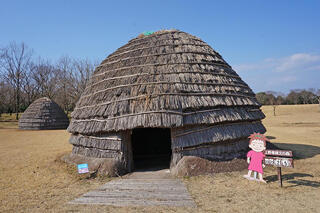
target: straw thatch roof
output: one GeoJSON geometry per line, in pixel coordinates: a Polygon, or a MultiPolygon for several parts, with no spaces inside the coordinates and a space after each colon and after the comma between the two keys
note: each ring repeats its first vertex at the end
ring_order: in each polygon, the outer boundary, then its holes
{"type": "Polygon", "coordinates": [[[38,99],[31,104],[24,112],[19,120],[19,129],[36,129],[40,130],[47,129],[65,129],[69,126],[69,121],[67,116],[61,108],[53,101],[48,98],[44,97],[38,99]]]}
{"type": "MultiPolygon", "coordinates": [[[[127,130],[139,127],[182,127],[188,125],[213,125],[234,122],[245,122],[259,121],[265,117],[260,109],[260,105],[257,101],[253,92],[249,87],[220,55],[207,44],[198,38],[187,33],[176,30],[165,30],[146,36],[142,35],[130,41],[110,55],[97,67],[72,114],[72,119],[68,131],[75,134],[92,135],[104,132],[127,130]]],[[[259,129],[263,128],[260,123],[259,129]]]]}

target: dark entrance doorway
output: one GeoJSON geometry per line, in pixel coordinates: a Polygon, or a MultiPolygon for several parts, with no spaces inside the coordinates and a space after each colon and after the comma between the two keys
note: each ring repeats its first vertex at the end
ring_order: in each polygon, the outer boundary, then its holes
{"type": "Polygon", "coordinates": [[[134,169],[160,170],[161,169],[169,168],[170,164],[171,156],[171,138],[170,129],[160,128],[139,128],[133,129],[132,136],[132,147],[133,155],[134,169]]]}

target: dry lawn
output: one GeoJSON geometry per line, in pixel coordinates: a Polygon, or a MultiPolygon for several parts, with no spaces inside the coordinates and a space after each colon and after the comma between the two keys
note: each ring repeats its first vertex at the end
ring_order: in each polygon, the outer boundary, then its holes
{"type": "Polygon", "coordinates": [[[320,141],[319,137],[320,131],[320,113],[318,105],[301,105],[299,106],[277,106],[277,116],[273,116],[272,106],[267,106],[262,108],[267,117],[264,121],[268,135],[272,142],[282,148],[293,150],[296,157],[294,169],[283,169],[284,188],[279,188],[276,178],[276,169],[271,167],[266,168],[264,177],[268,180],[268,184],[249,181],[241,177],[247,171],[218,174],[210,176],[201,176],[182,179],[197,204],[197,209],[162,207],[123,207],[72,205],[66,203],[86,192],[96,188],[111,179],[100,177],[88,180],[86,175],[81,176],[76,173],[76,167],[68,166],[58,160],[60,156],[70,151],[72,146],[68,144],[69,134],[63,130],[39,131],[27,131],[17,130],[17,122],[0,122],[0,212],[129,212],[259,212],[320,212],[320,141]]]}

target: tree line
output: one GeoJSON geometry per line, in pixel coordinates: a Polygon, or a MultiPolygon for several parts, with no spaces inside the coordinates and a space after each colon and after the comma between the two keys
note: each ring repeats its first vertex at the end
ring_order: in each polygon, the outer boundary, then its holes
{"type": "Polygon", "coordinates": [[[18,120],[18,113],[24,111],[32,102],[41,97],[47,97],[53,100],[57,103],[67,112],[72,111],[81,94],[84,90],[87,83],[97,64],[87,59],[76,59],[65,56],[60,57],[56,62],[52,63],[48,59],[36,58],[33,50],[24,43],[18,43],[13,42],[6,46],[1,48],[0,49],[0,117],[2,113],[16,113],[16,117],[18,120]]]}
{"type": "Polygon", "coordinates": [[[307,90],[305,89],[299,89],[291,90],[289,94],[288,95],[284,95],[284,94],[272,91],[262,92],[256,93],[256,97],[260,104],[265,105],[286,105],[307,104],[320,104],[320,89],[316,89],[312,88],[307,90]]]}

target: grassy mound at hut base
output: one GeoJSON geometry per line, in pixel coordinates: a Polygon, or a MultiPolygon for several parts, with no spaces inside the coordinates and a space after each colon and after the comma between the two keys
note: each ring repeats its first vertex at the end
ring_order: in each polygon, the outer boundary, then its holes
{"type": "MultiPolygon", "coordinates": [[[[183,177],[190,176],[205,175],[226,172],[241,171],[248,168],[248,165],[246,161],[246,153],[250,150],[248,147],[247,151],[242,154],[240,158],[235,158],[231,160],[227,161],[215,161],[202,158],[194,156],[184,156],[177,164],[177,165],[171,168],[171,172],[173,175],[183,177]]],[[[279,149],[277,146],[267,141],[267,149],[279,149]]]]}
{"type": "Polygon", "coordinates": [[[190,176],[205,175],[223,172],[240,171],[245,169],[248,167],[247,163],[245,159],[234,159],[230,161],[224,161],[220,162],[210,161],[199,157],[191,156],[184,156],[178,163],[176,166],[171,169],[171,173],[176,176],[190,176]]]}
{"type": "Polygon", "coordinates": [[[84,163],[88,164],[89,172],[92,174],[99,174],[104,176],[113,177],[114,177],[125,174],[125,169],[124,171],[123,167],[120,162],[115,159],[107,158],[93,158],[75,154],[69,154],[65,155],[60,159],[63,161],[69,164],[75,165],[80,164],[84,164],[84,163]]]}

